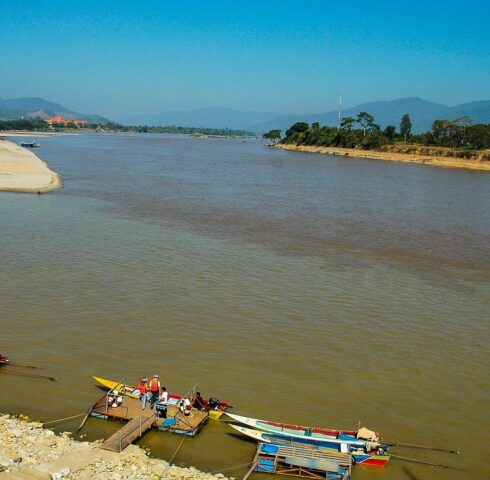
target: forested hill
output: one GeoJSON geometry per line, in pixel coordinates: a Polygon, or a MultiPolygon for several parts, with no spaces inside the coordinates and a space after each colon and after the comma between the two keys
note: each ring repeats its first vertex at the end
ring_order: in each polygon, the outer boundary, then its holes
{"type": "Polygon", "coordinates": [[[60,116],[68,120],[82,119],[95,123],[107,123],[109,120],[99,115],[89,115],[76,112],[60,104],[37,97],[22,97],[13,99],[0,99],[0,120],[15,120],[23,118],[39,118],[44,119],[56,116],[60,116]]]}
{"type": "MultiPolygon", "coordinates": [[[[490,124],[490,100],[475,101],[450,107],[445,105],[424,100],[417,97],[411,97],[389,101],[379,101],[362,104],[342,111],[342,117],[355,117],[358,112],[367,111],[376,118],[376,122],[382,127],[399,124],[401,118],[405,113],[409,113],[413,126],[412,133],[421,133],[430,130],[434,121],[438,119],[453,119],[464,116],[472,117],[473,123],[490,124]]],[[[338,122],[338,109],[324,113],[301,115],[282,115],[268,121],[248,127],[252,131],[264,132],[273,129],[279,129],[284,131],[296,122],[317,123],[328,126],[336,126],[338,122]]]]}

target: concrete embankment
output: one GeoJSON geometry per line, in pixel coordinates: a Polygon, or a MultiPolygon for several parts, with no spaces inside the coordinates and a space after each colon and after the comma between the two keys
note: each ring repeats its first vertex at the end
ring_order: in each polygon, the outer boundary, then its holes
{"type": "Polygon", "coordinates": [[[53,479],[108,480],[156,480],[160,479],[213,480],[224,480],[223,474],[213,475],[204,473],[192,468],[183,468],[169,465],[166,461],[149,458],[144,450],[132,444],[121,454],[102,450],[98,442],[82,442],[71,439],[68,434],[56,435],[53,431],[42,428],[42,424],[23,420],[7,415],[0,415],[0,480],[49,480],[53,479]]]}
{"type": "Polygon", "coordinates": [[[373,159],[409,163],[415,163],[439,167],[490,171],[490,151],[481,151],[475,156],[470,156],[470,158],[463,158],[455,154],[464,155],[466,152],[453,149],[403,145],[387,146],[379,150],[367,150],[347,148],[312,146],[285,144],[277,144],[272,146],[280,149],[348,157],[373,159]]]}
{"type": "Polygon", "coordinates": [[[47,164],[29,150],[7,140],[0,140],[0,190],[7,191],[42,193],[58,189],[62,187],[62,182],[60,176],[49,168],[47,164]]]}

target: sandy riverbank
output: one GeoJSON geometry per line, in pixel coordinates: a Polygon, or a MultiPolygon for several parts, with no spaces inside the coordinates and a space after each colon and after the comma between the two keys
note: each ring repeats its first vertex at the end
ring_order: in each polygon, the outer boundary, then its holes
{"type": "Polygon", "coordinates": [[[56,435],[53,431],[42,428],[42,424],[23,420],[7,415],[0,415],[0,480],[48,480],[52,479],[107,480],[153,480],[164,479],[209,480],[222,480],[226,478],[221,474],[213,475],[201,472],[192,467],[186,468],[171,466],[166,461],[149,458],[144,450],[133,444],[120,454],[101,449],[98,442],[82,442],[71,439],[68,434],[56,435]]]}
{"type": "Polygon", "coordinates": [[[9,191],[42,193],[58,189],[62,187],[62,182],[60,176],[49,168],[47,164],[38,157],[31,151],[7,140],[0,140],[0,191],[9,191]]]}
{"type": "Polygon", "coordinates": [[[315,153],[348,157],[352,157],[390,161],[410,163],[415,163],[439,167],[490,171],[490,161],[483,160],[483,154],[490,155],[482,152],[482,158],[471,158],[467,159],[448,156],[444,156],[430,155],[418,153],[402,153],[391,151],[378,151],[331,147],[324,147],[284,144],[278,144],[272,147],[288,150],[315,153]]]}

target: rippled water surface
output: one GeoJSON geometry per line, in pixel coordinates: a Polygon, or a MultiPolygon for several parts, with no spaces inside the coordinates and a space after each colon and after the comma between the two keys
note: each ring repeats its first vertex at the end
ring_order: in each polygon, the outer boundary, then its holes
{"type": "MultiPolygon", "coordinates": [[[[131,380],[158,372],[172,391],[183,393],[199,381],[202,393],[233,402],[237,413],[292,423],[353,429],[359,423],[382,432],[384,439],[461,449],[462,455],[394,448],[391,453],[457,467],[464,471],[428,467],[393,459],[385,469],[354,468],[354,479],[454,479],[490,477],[487,457],[490,423],[490,175],[485,173],[279,151],[267,148],[260,140],[194,139],[177,136],[90,136],[43,137],[38,154],[63,176],[65,189],[46,196],[0,193],[0,348],[20,362],[46,366],[45,372],[62,378],[58,383],[0,375],[0,411],[23,412],[48,420],[81,413],[101,395],[90,375],[131,380]]],[[[256,446],[234,435],[224,423],[211,420],[196,438],[185,440],[174,461],[213,471],[249,462],[256,446]]],[[[155,455],[170,459],[182,438],[151,431],[140,441],[155,455]]],[[[102,438],[117,430],[119,423],[90,419],[85,428],[89,438],[102,438]]],[[[77,421],[60,426],[60,430],[76,429],[77,421]]],[[[247,468],[230,473],[242,477],[247,468]]]]}

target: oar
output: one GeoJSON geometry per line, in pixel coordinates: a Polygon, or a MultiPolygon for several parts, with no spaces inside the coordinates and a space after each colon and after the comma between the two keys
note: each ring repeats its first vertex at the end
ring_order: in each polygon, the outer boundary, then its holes
{"type": "Polygon", "coordinates": [[[0,373],[9,374],[11,375],[24,376],[33,378],[37,378],[48,379],[52,381],[57,381],[58,379],[57,377],[53,377],[44,375],[37,374],[33,374],[22,372],[14,372],[1,369],[0,368],[0,373]]]}
{"type": "Polygon", "coordinates": [[[390,458],[393,458],[412,462],[431,466],[444,468],[458,470],[462,470],[455,467],[442,464],[437,464],[420,460],[402,456],[394,455],[390,454],[390,458]]]}
{"type": "Polygon", "coordinates": [[[97,402],[95,402],[88,410],[85,416],[82,421],[77,430],[77,432],[80,432],[83,427],[88,419],[97,402]]]}
{"type": "Polygon", "coordinates": [[[392,447],[403,447],[419,449],[423,449],[443,452],[455,454],[459,454],[462,452],[455,450],[447,449],[438,447],[434,447],[414,444],[404,443],[389,443],[381,442],[385,445],[392,447]]]}
{"type": "Polygon", "coordinates": [[[10,363],[3,364],[6,366],[12,366],[24,368],[35,369],[42,369],[41,367],[33,366],[34,365],[21,364],[9,362],[10,363]]]}

